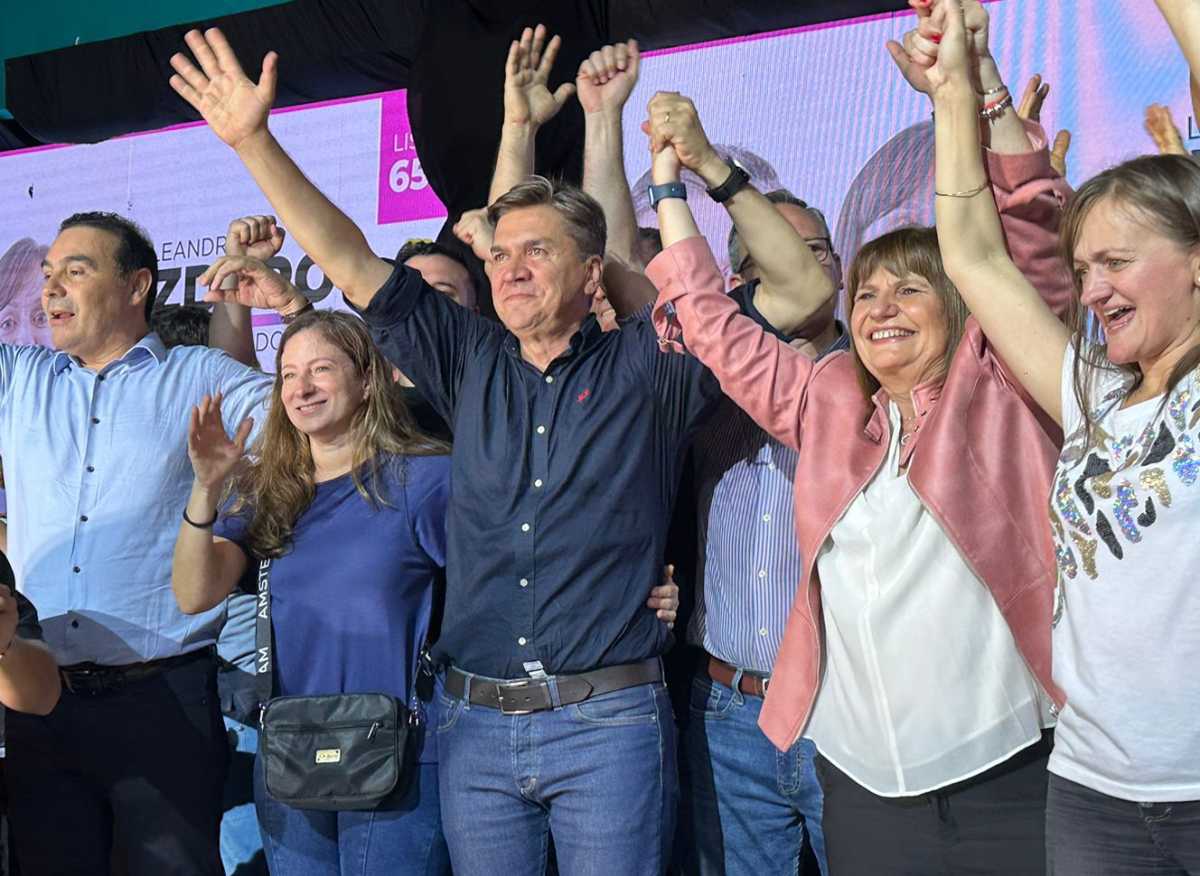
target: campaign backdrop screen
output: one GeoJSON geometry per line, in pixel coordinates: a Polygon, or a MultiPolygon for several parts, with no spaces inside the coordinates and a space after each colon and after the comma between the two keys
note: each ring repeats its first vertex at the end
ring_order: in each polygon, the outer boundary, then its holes
{"type": "MultiPolygon", "coordinates": [[[[824,211],[845,264],[861,242],[900,224],[932,221],[930,102],[903,82],[884,46],[888,38],[899,38],[915,21],[909,13],[888,14],[651,53],[624,116],[626,168],[643,225],[655,224],[643,191],[650,158],[639,125],[655,90],[681,91],[695,100],[708,135],[746,163],[760,188],[784,187],[824,211]]],[[[40,261],[61,220],[77,210],[111,210],[132,217],[148,231],[159,253],[161,292],[170,303],[195,300],[197,276],[223,251],[224,230],[232,217],[272,210],[238,160],[205,126],[196,123],[90,145],[45,147],[0,154],[0,342],[49,342],[40,311],[40,261]]],[[[1068,178],[1076,184],[1113,163],[1154,149],[1142,126],[1145,106],[1162,102],[1170,108],[1188,141],[1200,138],[1191,116],[1186,65],[1153,3],[1094,0],[998,0],[989,4],[993,51],[1016,98],[1031,74],[1041,73],[1052,88],[1042,117],[1051,138],[1060,127],[1072,131],[1068,178]]],[[[307,175],[357,223],[380,255],[391,255],[410,237],[435,237],[446,211],[427,184],[411,136],[403,90],[275,112],[270,127],[307,175]]],[[[342,306],[341,295],[289,238],[277,264],[324,306],[342,306]]],[[[690,200],[723,268],[729,219],[697,189],[690,200]]],[[[264,367],[271,368],[281,328],[273,314],[257,314],[256,343],[264,367]]]]}

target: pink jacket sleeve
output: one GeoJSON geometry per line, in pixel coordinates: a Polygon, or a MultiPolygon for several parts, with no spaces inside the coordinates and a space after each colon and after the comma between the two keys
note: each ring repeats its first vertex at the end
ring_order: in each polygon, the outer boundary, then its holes
{"type": "Polygon", "coordinates": [[[1035,148],[1032,152],[1010,155],[987,152],[988,170],[1007,243],[1013,261],[1060,319],[1065,317],[1074,293],[1070,274],[1059,256],[1058,233],[1063,209],[1071,194],[1070,186],[1051,166],[1045,133],[1037,123],[1026,122],[1026,129],[1035,148]]]}
{"type": "Polygon", "coordinates": [[[735,301],[725,294],[723,279],[706,241],[700,236],[676,242],[657,256],[647,268],[647,274],[660,293],[652,312],[661,347],[683,353],[685,347],[710,369],[719,380],[722,390],[764,429],[781,442],[793,448],[799,448],[801,416],[814,366],[809,359],[772,336],[741,313],[735,301]]]}

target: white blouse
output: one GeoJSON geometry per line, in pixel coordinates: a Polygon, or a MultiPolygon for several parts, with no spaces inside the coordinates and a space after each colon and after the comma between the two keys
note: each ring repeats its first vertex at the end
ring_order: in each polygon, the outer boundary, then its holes
{"type": "Polygon", "coordinates": [[[900,414],[893,402],[889,410],[892,437],[886,461],[833,528],[817,559],[825,630],[825,660],[823,677],[806,734],[836,767],[875,794],[890,797],[926,793],[983,772],[1040,739],[1042,728],[1051,724],[1038,683],[1030,673],[993,598],[913,490],[900,468],[900,414]]]}

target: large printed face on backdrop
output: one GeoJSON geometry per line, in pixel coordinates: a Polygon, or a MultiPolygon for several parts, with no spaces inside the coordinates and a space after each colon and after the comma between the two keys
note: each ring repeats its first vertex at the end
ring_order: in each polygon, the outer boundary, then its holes
{"type": "Polygon", "coordinates": [[[514,209],[499,218],[494,233],[490,276],[494,308],[502,323],[518,337],[533,332],[560,331],[580,323],[588,314],[599,275],[598,258],[583,259],[575,242],[567,232],[566,222],[553,206],[540,205],[514,209]]]}
{"type": "Polygon", "coordinates": [[[318,328],[310,328],[291,336],[281,353],[280,364],[281,398],[290,421],[296,429],[313,439],[329,442],[344,436],[350,429],[355,415],[365,402],[367,389],[366,378],[355,366],[347,353],[331,341],[318,328]]]}
{"type": "Polygon", "coordinates": [[[1074,269],[1081,283],[1081,303],[1091,310],[1104,330],[1108,356],[1114,364],[1131,364],[1155,360],[1191,347],[1200,328],[1200,254],[1164,236],[1146,216],[1110,197],[1097,201],[1083,220],[1074,250],[1074,269]]]}
{"type": "Polygon", "coordinates": [[[14,243],[0,258],[0,343],[51,346],[51,334],[41,298],[42,282],[41,263],[49,248],[26,237],[14,243]]]}

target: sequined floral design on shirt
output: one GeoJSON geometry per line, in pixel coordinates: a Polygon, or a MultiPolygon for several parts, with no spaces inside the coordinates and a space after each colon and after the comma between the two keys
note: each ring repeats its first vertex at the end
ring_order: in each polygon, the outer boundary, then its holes
{"type": "Polygon", "coordinates": [[[1124,398],[1126,387],[1117,387],[1102,397],[1093,411],[1093,446],[1087,447],[1082,425],[1065,440],[1050,500],[1050,518],[1058,568],[1054,621],[1056,625],[1065,607],[1064,582],[1082,574],[1088,579],[1097,579],[1097,552],[1103,551],[1120,561],[1143,540],[1143,531],[1152,526],[1173,503],[1165,472],[1169,468],[1186,488],[1200,480],[1200,459],[1196,447],[1196,428],[1200,420],[1200,394],[1194,374],[1182,380],[1153,419],[1138,433],[1111,435],[1099,424],[1124,398]]]}

